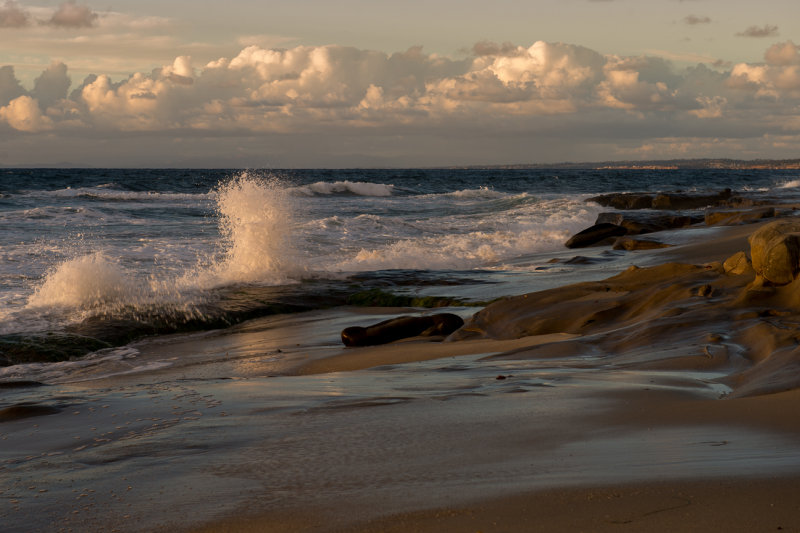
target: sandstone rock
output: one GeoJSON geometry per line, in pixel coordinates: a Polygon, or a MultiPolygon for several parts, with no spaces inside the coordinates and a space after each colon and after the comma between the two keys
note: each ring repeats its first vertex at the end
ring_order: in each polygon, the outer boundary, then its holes
{"type": "Polygon", "coordinates": [[[788,220],[784,219],[772,222],[760,228],[748,238],[751,249],[752,266],[757,275],[773,285],[785,285],[794,280],[800,270],[800,220],[788,220]]]}
{"type": "Polygon", "coordinates": [[[608,238],[621,236],[627,233],[626,229],[618,225],[607,223],[601,223],[590,227],[572,236],[564,245],[568,248],[579,248],[591,246],[600,243],[608,238]]]}
{"type": "Polygon", "coordinates": [[[750,262],[744,252],[740,251],[735,254],[724,261],[723,267],[726,274],[737,275],[753,272],[750,262]]]}
{"type": "Polygon", "coordinates": [[[775,208],[770,207],[757,209],[747,210],[744,211],[740,210],[732,211],[728,210],[724,211],[707,211],[705,214],[705,221],[706,225],[733,225],[754,222],[767,218],[772,218],[776,216],[775,208]]]}
{"type": "Polygon", "coordinates": [[[713,287],[709,284],[704,284],[697,288],[697,292],[695,293],[699,296],[704,297],[709,297],[713,295],[714,291],[713,287]]]}

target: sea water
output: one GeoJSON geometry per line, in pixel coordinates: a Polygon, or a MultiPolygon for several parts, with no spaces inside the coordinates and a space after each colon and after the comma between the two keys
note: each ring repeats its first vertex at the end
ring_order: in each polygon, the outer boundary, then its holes
{"type": "MultiPolygon", "coordinates": [[[[593,224],[602,207],[587,200],[594,195],[617,191],[663,191],[716,192],[727,187],[758,199],[793,201],[800,199],[800,178],[796,171],[670,170],[412,169],[284,170],[21,169],[0,171],[0,344],[6,347],[67,332],[85,339],[102,323],[114,324],[116,346],[142,335],[185,329],[209,329],[261,314],[290,309],[311,309],[335,304],[344,293],[368,287],[479,300],[576,280],[581,266],[552,265],[551,259],[570,256],[563,243],[573,234],[593,224]],[[90,322],[95,329],[76,327],[90,322]]],[[[608,255],[609,268],[617,268],[625,253],[608,255]]],[[[79,355],[99,346],[88,344],[69,354],[79,355]]]]}

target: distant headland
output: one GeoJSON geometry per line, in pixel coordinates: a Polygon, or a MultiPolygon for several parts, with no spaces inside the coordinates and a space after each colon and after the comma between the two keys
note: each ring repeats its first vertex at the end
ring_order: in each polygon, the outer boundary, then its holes
{"type": "Polygon", "coordinates": [[[672,159],[674,160],[618,161],[590,162],[570,162],[535,164],[514,164],[455,166],[449,168],[492,169],[588,169],[653,170],[686,169],[734,169],[738,170],[755,169],[780,169],[784,170],[800,169],[800,159],[784,159],[780,160],[764,159],[747,160],[727,159],[672,159]]]}

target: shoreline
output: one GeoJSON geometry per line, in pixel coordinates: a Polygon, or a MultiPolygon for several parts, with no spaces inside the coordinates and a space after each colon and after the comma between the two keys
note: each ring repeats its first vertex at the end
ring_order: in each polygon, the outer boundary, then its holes
{"type": "Polygon", "coordinates": [[[714,230],[713,239],[633,256],[643,263],[604,280],[579,283],[502,299],[477,312],[461,332],[440,343],[419,337],[375,347],[347,348],[330,344],[342,327],[410,310],[361,308],[269,317],[205,335],[176,335],[136,344],[143,371],[7,393],[21,404],[53,410],[51,415],[9,419],[0,424],[0,471],[14,480],[0,495],[12,504],[0,516],[12,531],[55,529],[219,531],[515,531],[563,529],[665,531],[697,526],[698,530],[800,529],[800,417],[795,416],[800,395],[793,313],[789,313],[800,282],[751,295],[755,273],[726,271],[722,263],[734,252],[748,250],[747,237],[767,222],[714,230]],[[152,358],[172,356],[168,366],[147,365],[152,358]]]}

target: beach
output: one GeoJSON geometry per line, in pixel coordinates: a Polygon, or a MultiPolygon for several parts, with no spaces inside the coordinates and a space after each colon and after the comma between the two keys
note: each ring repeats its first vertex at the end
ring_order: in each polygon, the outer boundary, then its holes
{"type": "MultiPolygon", "coordinates": [[[[5,329],[43,323],[51,330],[13,331],[2,338],[8,357],[50,357],[55,350],[105,343],[106,347],[60,360],[29,361],[0,367],[0,468],[3,530],[11,531],[554,531],[771,531],[800,529],[800,434],[797,333],[800,281],[777,280],[752,237],[771,228],[794,244],[796,202],[765,205],[719,208],[731,225],[689,220],[673,209],[675,227],[622,237],[646,242],[645,250],[618,249],[619,236],[581,249],[564,248],[564,231],[551,228],[553,247],[513,253],[471,269],[373,270],[373,262],[356,274],[330,273],[298,284],[213,286],[192,306],[193,291],[161,304],[136,292],[82,307],[24,307],[6,316],[5,329]],[[465,323],[451,334],[430,333],[375,346],[344,347],[341,331],[406,316],[421,316],[454,313],[465,323]],[[81,315],[59,330],[62,310],[81,315]],[[186,322],[172,322],[182,308],[186,322]]],[[[473,213],[468,221],[541,213],[543,203],[524,194],[474,190],[433,195],[432,203],[454,202],[439,224],[473,213]]],[[[80,276],[154,276],[159,271],[122,269],[137,262],[74,258],[50,268],[28,300],[33,303],[80,276]]],[[[312,197],[315,202],[353,203],[353,218],[332,227],[364,220],[355,207],[374,204],[386,222],[407,228],[414,217],[393,206],[419,197],[394,198],[389,188],[349,184],[350,189],[382,196],[312,197]]],[[[275,243],[232,227],[220,260],[202,272],[230,276],[255,254],[274,252],[275,243]]],[[[543,205],[562,223],[566,207],[580,214],[570,219],[571,233],[605,216],[586,194],[573,204],[550,198],[543,205]]],[[[152,208],[152,192],[131,198],[104,187],[72,195],[117,214],[121,197],[142,213],[152,208]]],[[[637,229],[664,218],[663,210],[611,210],[617,222],[637,229]]],[[[348,248],[372,262],[398,258],[398,243],[387,240],[368,253],[348,248]]],[[[429,259],[419,250],[434,245],[425,229],[401,242],[415,260],[429,259]]],[[[195,196],[167,191],[155,198],[192,205],[195,196]]],[[[487,243],[484,233],[464,233],[453,237],[487,243]]],[[[331,210],[317,209],[313,216],[329,221],[331,210]]],[[[3,297],[13,304],[21,297],[8,291],[3,297]]],[[[498,244],[507,235],[501,227],[493,237],[498,244]]],[[[270,188],[247,189],[268,197],[270,188]]]]}
{"type": "MultiPolygon", "coordinates": [[[[757,353],[745,341],[750,329],[792,325],[796,314],[776,301],[729,305],[753,279],[754,274],[726,275],[720,264],[730,253],[748,250],[747,238],[759,225],[723,227],[710,244],[696,243],[660,251],[671,262],[630,270],[608,280],[578,284],[584,289],[617,283],[612,292],[637,301],[636,316],[617,314],[585,331],[508,335],[509,319],[525,315],[512,302],[538,295],[511,297],[513,316],[487,322],[504,327],[487,338],[411,339],[382,346],[345,349],[330,342],[308,345],[308,328],[312,325],[317,339],[333,339],[342,327],[420,310],[359,308],[273,316],[246,322],[225,332],[166,336],[137,344],[139,365],[147,366],[148,351],[174,354],[175,364],[63,385],[5,388],[4,395],[31,409],[16,416],[6,410],[2,428],[5,508],[2,519],[14,531],[104,530],[259,531],[542,531],[793,530],[800,527],[800,458],[796,351],[777,335],[761,337],[771,346],[757,353]],[[714,285],[717,296],[696,296],[693,286],[714,285]],[[785,359],[769,367],[773,351],[785,359]],[[200,357],[214,351],[225,358],[200,357]]],[[[544,306],[559,312],[561,321],[583,316],[582,303],[610,301],[569,287],[545,290],[544,306]]]]}

